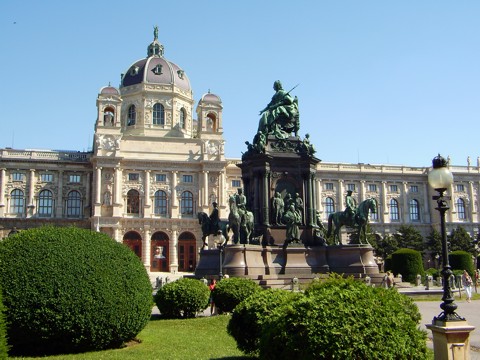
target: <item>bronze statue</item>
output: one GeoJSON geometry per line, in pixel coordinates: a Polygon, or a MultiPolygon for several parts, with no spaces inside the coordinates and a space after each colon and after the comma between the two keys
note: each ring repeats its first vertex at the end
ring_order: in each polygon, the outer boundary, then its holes
{"type": "Polygon", "coordinates": [[[347,190],[347,194],[345,198],[346,208],[344,212],[345,214],[345,218],[348,219],[350,226],[354,226],[352,225],[355,224],[356,209],[356,206],[355,201],[352,196],[352,190],[347,190]]]}
{"type": "Polygon", "coordinates": [[[283,89],[281,82],[279,80],[275,81],[273,86],[275,93],[270,102],[260,113],[261,117],[259,122],[258,131],[266,135],[272,134],[279,139],[287,139],[292,132],[297,136],[300,127],[299,120],[298,101],[297,97],[293,98],[290,93],[296,86],[286,93],[283,89]]]}
{"type": "Polygon", "coordinates": [[[316,210],[316,219],[314,231],[313,235],[315,244],[323,246],[327,246],[326,238],[326,234],[327,230],[324,226],[321,217],[320,211],[316,210]]]}
{"type": "Polygon", "coordinates": [[[284,212],[284,202],[282,197],[280,193],[278,192],[277,192],[274,197],[272,203],[273,201],[274,215],[274,223],[277,225],[283,225],[282,220],[282,219],[284,212]]]}
{"type": "Polygon", "coordinates": [[[301,220],[300,216],[296,210],[294,205],[292,203],[288,209],[283,216],[283,221],[286,225],[286,239],[284,245],[285,249],[289,243],[296,242],[300,242],[300,238],[299,225],[301,220]]]}
{"type": "Polygon", "coordinates": [[[228,220],[229,220],[229,227],[233,232],[233,236],[232,240],[235,245],[240,241],[241,244],[247,244],[251,242],[253,234],[254,220],[253,213],[247,210],[246,209],[246,198],[243,194],[242,189],[238,189],[238,194],[230,196],[229,200],[229,204],[230,212],[228,220]]]}
{"type": "Polygon", "coordinates": [[[218,204],[215,202],[212,203],[213,208],[212,212],[209,217],[210,219],[210,232],[211,234],[215,234],[220,230],[219,226],[219,222],[220,220],[219,215],[218,204]]]}

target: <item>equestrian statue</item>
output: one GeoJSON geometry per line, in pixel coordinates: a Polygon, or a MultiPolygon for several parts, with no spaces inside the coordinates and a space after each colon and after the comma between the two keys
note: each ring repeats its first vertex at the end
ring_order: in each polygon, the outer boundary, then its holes
{"type": "Polygon", "coordinates": [[[198,212],[197,216],[202,229],[202,235],[203,247],[204,249],[208,248],[207,240],[206,240],[209,235],[217,235],[220,230],[225,239],[225,245],[227,241],[228,243],[229,222],[224,220],[219,220],[218,209],[218,204],[215,202],[213,202],[213,208],[212,212],[210,216],[204,212],[198,212]]]}

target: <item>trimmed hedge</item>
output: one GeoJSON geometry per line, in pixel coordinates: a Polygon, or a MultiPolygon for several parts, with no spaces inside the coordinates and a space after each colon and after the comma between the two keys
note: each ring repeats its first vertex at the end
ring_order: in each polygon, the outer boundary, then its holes
{"type": "Polygon", "coordinates": [[[375,287],[367,287],[364,283],[351,279],[334,278],[322,283],[317,283],[306,289],[305,294],[274,309],[262,324],[262,334],[259,347],[261,359],[410,359],[426,359],[426,332],[417,328],[421,317],[417,307],[412,300],[396,291],[375,287]]]}
{"type": "Polygon", "coordinates": [[[0,359],[7,359],[8,350],[7,339],[7,333],[4,310],[5,311],[2,299],[2,294],[0,290],[0,359]]]}
{"type": "Polygon", "coordinates": [[[262,325],[264,321],[274,309],[299,296],[299,293],[294,293],[278,289],[268,289],[258,292],[256,292],[236,306],[227,327],[227,331],[236,341],[238,349],[247,354],[258,354],[259,342],[262,332],[262,325]]]}
{"type": "Polygon", "coordinates": [[[420,274],[424,279],[425,273],[424,271],[422,257],[420,252],[412,249],[403,248],[396,251],[392,254],[392,270],[395,275],[402,274],[402,281],[409,282],[415,282],[418,274],[420,274]]]}
{"type": "Polygon", "coordinates": [[[14,355],[39,355],[57,353],[73,353],[119,347],[136,336],[149,321],[153,304],[150,280],[143,265],[137,256],[127,247],[114,241],[107,235],[73,227],[67,228],[43,227],[23,231],[0,242],[0,282],[3,286],[4,304],[7,309],[8,339],[14,355]]]}
{"type": "Polygon", "coordinates": [[[466,270],[472,277],[474,273],[474,266],[471,254],[465,251],[459,250],[449,253],[449,263],[452,270],[462,270],[466,270]]]}
{"type": "Polygon", "coordinates": [[[238,304],[256,292],[263,290],[257,283],[250,279],[242,278],[229,278],[227,279],[223,279],[218,282],[212,294],[216,309],[219,313],[232,312],[238,304]]]}
{"type": "Polygon", "coordinates": [[[201,281],[194,279],[186,278],[182,278],[178,280],[167,284],[160,288],[154,298],[157,306],[163,318],[194,318],[198,312],[202,311],[208,307],[210,292],[209,288],[201,281]]]}

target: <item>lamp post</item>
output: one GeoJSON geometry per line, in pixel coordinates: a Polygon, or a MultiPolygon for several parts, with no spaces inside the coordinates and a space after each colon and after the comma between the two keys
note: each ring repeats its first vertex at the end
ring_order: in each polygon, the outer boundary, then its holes
{"type": "Polygon", "coordinates": [[[438,195],[432,197],[432,199],[437,201],[437,205],[436,209],[440,214],[442,248],[443,268],[441,273],[443,277],[443,294],[442,298],[443,302],[440,307],[443,311],[439,316],[434,318],[434,321],[438,320],[443,322],[450,321],[455,321],[466,320],[456,313],[457,306],[454,301],[454,296],[451,288],[449,279],[453,273],[449,264],[445,219],[445,213],[449,208],[447,200],[450,200],[450,196],[446,196],[445,192],[453,182],[453,176],[447,167],[447,161],[439,155],[432,160],[433,169],[428,173],[428,181],[431,187],[437,191],[438,195]]]}

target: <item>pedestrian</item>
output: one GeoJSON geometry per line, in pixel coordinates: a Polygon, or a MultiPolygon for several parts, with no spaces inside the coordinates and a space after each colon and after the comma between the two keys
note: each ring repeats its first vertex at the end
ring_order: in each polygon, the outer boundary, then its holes
{"type": "Polygon", "coordinates": [[[462,277],[462,284],[464,288],[465,293],[467,298],[467,302],[471,302],[472,292],[472,286],[473,282],[472,279],[466,270],[464,270],[462,277]]]}
{"type": "Polygon", "coordinates": [[[210,301],[210,313],[212,316],[215,310],[215,305],[213,297],[213,291],[215,290],[216,284],[216,280],[212,278],[209,286],[210,294],[209,303],[210,301]]]}

